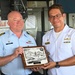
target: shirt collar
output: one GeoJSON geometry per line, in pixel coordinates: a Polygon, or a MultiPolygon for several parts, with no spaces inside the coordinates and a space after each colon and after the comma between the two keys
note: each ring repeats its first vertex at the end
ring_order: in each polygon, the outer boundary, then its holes
{"type": "MultiPolygon", "coordinates": [[[[13,35],[15,35],[9,28],[9,37],[13,35]]],[[[26,31],[24,31],[23,30],[22,35],[27,37],[27,35],[28,35],[26,31]]]]}
{"type": "Polygon", "coordinates": [[[9,28],[9,37],[13,35],[15,35],[9,28]]]}

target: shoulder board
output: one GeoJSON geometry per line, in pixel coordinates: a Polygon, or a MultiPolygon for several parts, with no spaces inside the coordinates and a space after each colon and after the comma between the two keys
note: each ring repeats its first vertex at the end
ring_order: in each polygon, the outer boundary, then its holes
{"type": "Polygon", "coordinates": [[[0,36],[4,35],[6,33],[4,32],[0,34],[0,36]]]}

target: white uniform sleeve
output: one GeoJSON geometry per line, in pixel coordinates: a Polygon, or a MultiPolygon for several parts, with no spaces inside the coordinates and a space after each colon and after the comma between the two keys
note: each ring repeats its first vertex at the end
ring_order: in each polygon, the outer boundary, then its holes
{"type": "Polygon", "coordinates": [[[72,36],[72,41],[71,39],[72,45],[72,49],[74,56],[75,54],[75,32],[72,36]]]}

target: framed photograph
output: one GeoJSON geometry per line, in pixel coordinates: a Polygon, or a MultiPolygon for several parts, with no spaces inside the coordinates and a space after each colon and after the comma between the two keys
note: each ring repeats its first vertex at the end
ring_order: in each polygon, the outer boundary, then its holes
{"type": "Polygon", "coordinates": [[[44,64],[48,63],[48,60],[45,48],[44,46],[38,46],[40,47],[36,46],[32,46],[34,47],[24,47],[24,52],[21,56],[23,62],[24,68],[32,68],[36,67],[41,66],[44,64]]]}

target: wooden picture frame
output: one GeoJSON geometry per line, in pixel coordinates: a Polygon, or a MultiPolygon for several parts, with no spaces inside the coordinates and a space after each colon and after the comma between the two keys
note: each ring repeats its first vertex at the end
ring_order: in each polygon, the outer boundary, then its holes
{"type": "Polygon", "coordinates": [[[48,60],[45,48],[44,46],[34,46],[30,47],[22,47],[24,48],[24,52],[21,56],[24,67],[25,68],[32,68],[42,66],[44,64],[48,63],[48,60]]]}

